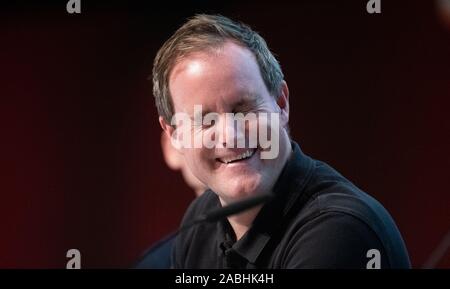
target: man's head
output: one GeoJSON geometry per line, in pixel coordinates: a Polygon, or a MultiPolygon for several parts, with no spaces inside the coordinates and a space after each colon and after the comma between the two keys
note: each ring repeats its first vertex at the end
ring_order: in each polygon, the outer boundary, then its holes
{"type": "Polygon", "coordinates": [[[183,156],[179,151],[174,148],[168,135],[165,131],[161,135],[161,145],[164,159],[169,168],[176,171],[180,171],[182,175],[184,180],[189,187],[194,190],[196,196],[199,196],[205,192],[207,188],[199,179],[192,174],[191,170],[187,167],[186,162],[183,156]]]}
{"type": "MultiPolygon", "coordinates": [[[[155,59],[153,73],[154,96],[160,117],[160,125],[171,138],[177,129],[171,124],[174,113],[184,113],[194,119],[194,105],[201,105],[203,112],[213,112],[221,116],[209,125],[199,124],[190,124],[189,130],[194,138],[210,137],[223,145],[222,147],[180,148],[188,166],[196,177],[218,194],[223,203],[228,203],[247,196],[270,191],[279,175],[290,152],[290,147],[287,129],[289,112],[288,97],[289,92],[279,65],[262,38],[247,26],[221,16],[199,15],[186,22],[161,48],[155,59]],[[279,123],[274,128],[270,121],[267,129],[276,131],[279,135],[278,143],[279,153],[275,159],[261,159],[261,153],[264,149],[260,146],[256,148],[227,148],[225,144],[229,140],[226,135],[232,130],[236,136],[241,135],[247,136],[248,122],[241,133],[233,126],[229,127],[223,116],[228,113],[241,113],[245,115],[251,113],[258,115],[277,113],[279,117],[279,123]]],[[[262,120],[258,117],[256,121],[261,124],[262,120]]]]}

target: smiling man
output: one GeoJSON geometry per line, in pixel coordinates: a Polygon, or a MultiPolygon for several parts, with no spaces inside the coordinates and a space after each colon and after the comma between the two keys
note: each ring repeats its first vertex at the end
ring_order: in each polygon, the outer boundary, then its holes
{"type": "Polygon", "coordinates": [[[247,26],[222,16],[212,15],[198,15],[187,22],[161,47],[155,59],[153,70],[154,95],[162,128],[177,146],[191,172],[210,189],[191,204],[183,220],[183,225],[208,211],[260,194],[274,194],[273,199],[266,204],[227,218],[217,223],[201,224],[181,233],[176,239],[173,255],[173,268],[366,268],[372,260],[368,258],[368,252],[379,252],[377,268],[406,268],[410,266],[404,243],[393,220],[382,206],[326,164],[306,156],[288,134],[289,104],[289,91],[279,64],[261,37],[247,26]],[[228,116],[239,115],[246,117],[245,125],[239,125],[228,116]],[[269,133],[270,147],[254,134],[258,136],[269,133]],[[200,145],[186,145],[187,138],[200,145]],[[181,122],[175,117],[180,114],[185,116],[181,122]],[[277,121],[269,121],[267,116],[275,116],[277,121]],[[277,153],[271,157],[266,157],[271,150],[277,153]],[[213,143],[205,146],[205,139],[213,143]]]}

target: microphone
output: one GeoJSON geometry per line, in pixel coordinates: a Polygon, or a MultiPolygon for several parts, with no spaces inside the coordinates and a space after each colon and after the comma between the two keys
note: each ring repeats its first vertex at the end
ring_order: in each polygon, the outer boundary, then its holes
{"type": "MultiPolygon", "coordinates": [[[[162,265],[163,267],[154,267],[154,265],[148,265],[154,262],[155,255],[154,257],[155,252],[163,246],[167,251],[167,244],[172,244],[167,242],[174,239],[176,235],[183,231],[187,230],[198,224],[215,222],[231,215],[237,214],[267,202],[273,198],[274,194],[268,193],[270,194],[265,194],[247,198],[236,202],[226,206],[215,209],[200,215],[192,221],[184,225],[174,232],[162,240],[155,244],[142,255],[139,259],[132,267],[133,268],[154,268],[165,268],[164,266],[169,266],[168,264],[162,265]]],[[[158,254],[158,259],[162,258],[158,254]]],[[[164,259],[163,255],[162,259],[164,259]]]]}
{"type": "Polygon", "coordinates": [[[212,210],[203,214],[202,214],[192,221],[182,226],[175,234],[177,234],[194,226],[203,223],[210,222],[210,223],[218,221],[228,216],[237,214],[267,202],[273,198],[273,194],[264,194],[253,197],[250,197],[245,199],[217,209],[212,210]]]}

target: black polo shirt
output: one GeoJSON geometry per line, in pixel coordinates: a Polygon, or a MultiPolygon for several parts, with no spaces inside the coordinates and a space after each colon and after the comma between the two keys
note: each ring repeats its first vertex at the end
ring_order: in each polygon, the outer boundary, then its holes
{"type": "MultiPolygon", "coordinates": [[[[379,254],[381,268],[409,268],[410,264],[406,248],[397,227],[389,214],[380,203],[362,191],[325,163],[306,156],[295,142],[291,142],[293,151],[273,189],[274,197],[269,203],[265,204],[256,217],[251,228],[237,241],[233,230],[227,219],[214,223],[201,224],[178,234],[172,254],[172,263],[174,268],[348,268],[366,268],[368,262],[377,258],[377,253],[369,250],[376,249],[379,254]]],[[[185,215],[182,224],[188,223],[203,213],[221,206],[217,195],[209,190],[192,202],[185,215]]]]}

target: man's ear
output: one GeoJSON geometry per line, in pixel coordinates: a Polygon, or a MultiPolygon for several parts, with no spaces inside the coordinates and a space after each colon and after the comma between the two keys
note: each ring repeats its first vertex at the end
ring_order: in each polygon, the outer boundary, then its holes
{"type": "Polygon", "coordinates": [[[159,121],[160,125],[163,130],[167,135],[170,138],[172,135],[174,131],[174,128],[168,123],[166,121],[162,116],[159,116],[159,121]]]}
{"type": "Polygon", "coordinates": [[[286,82],[283,79],[281,86],[280,95],[279,95],[277,100],[277,104],[280,109],[280,122],[281,126],[286,127],[288,127],[289,115],[289,90],[286,82]]]}
{"type": "Polygon", "coordinates": [[[176,148],[172,145],[171,140],[167,133],[164,130],[161,134],[161,146],[163,154],[164,159],[169,168],[173,170],[178,170],[182,168],[183,162],[183,157],[176,148]]]}
{"type": "MultiPolygon", "coordinates": [[[[159,118],[159,122],[161,127],[163,130],[163,132],[166,136],[170,143],[171,141],[172,143],[172,138],[175,139],[176,139],[177,136],[173,134],[176,134],[176,130],[175,129],[171,124],[167,123],[163,117],[161,115],[159,118]]],[[[178,149],[175,145],[174,148],[174,149],[178,149]]]]}

